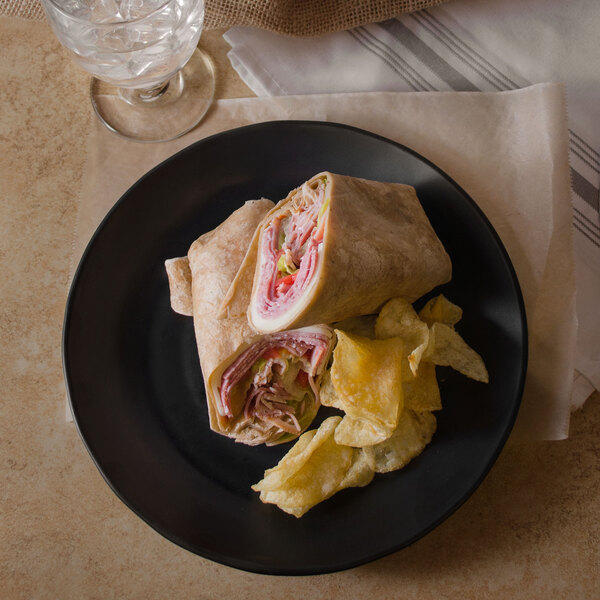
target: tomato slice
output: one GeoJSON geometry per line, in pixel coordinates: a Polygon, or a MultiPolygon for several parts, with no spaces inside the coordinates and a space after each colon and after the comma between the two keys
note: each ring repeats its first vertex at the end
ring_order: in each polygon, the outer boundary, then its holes
{"type": "Polygon", "coordinates": [[[301,386],[308,386],[308,373],[305,371],[301,369],[302,370],[299,370],[297,375],[296,380],[301,386]]]}
{"type": "Polygon", "coordinates": [[[288,286],[288,287],[292,285],[295,281],[297,274],[297,272],[295,272],[277,280],[276,285],[278,287],[282,285],[288,286]]]}
{"type": "Polygon", "coordinates": [[[268,349],[262,354],[262,358],[266,360],[273,358],[278,358],[280,355],[280,348],[276,347],[273,347],[268,349]]]}

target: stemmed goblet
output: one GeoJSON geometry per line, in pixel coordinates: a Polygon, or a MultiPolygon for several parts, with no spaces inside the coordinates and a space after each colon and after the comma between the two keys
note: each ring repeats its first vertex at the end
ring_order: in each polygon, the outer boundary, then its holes
{"type": "Polygon", "coordinates": [[[215,85],[214,67],[209,56],[197,47],[204,20],[204,0],[42,0],[49,21],[60,42],[70,51],[76,62],[93,75],[90,90],[92,104],[97,115],[110,130],[125,137],[144,142],[164,141],[176,138],[191,130],[202,119],[213,100],[215,85]]]}

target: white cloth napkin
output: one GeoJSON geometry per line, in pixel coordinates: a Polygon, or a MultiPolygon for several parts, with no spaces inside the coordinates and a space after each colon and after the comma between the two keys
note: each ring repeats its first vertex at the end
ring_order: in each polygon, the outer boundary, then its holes
{"type": "Polygon", "coordinates": [[[569,118],[569,143],[573,196],[573,237],[576,257],[578,337],[576,350],[572,408],[580,406],[594,389],[600,389],[600,222],[599,211],[600,191],[600,4],[597,0],[505,0],[501,1],[455,0],[439,7],[421,11],[381,23],[310,39],[287,37],[248,28],[233,28],[223,36],[232,47],[229,55],[232,65],[255,93],[268,96],[295,94],[380,90],[385,91],[429,91],[434,90],[491,91],[510,90],[545,81],[562,81],[567,85],[569,118]]]}

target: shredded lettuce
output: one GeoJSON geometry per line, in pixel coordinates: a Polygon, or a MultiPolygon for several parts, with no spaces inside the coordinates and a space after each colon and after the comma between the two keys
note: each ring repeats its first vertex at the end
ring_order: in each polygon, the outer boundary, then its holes
{"type": "Polygon", "coordinates": [[[327,197],[324,202],[319,211],[317,219],[317,228],[320,223],[325,213],[329,207],[330,201],[330,197],[327,197]]]}
{"type": "Polygon", "coordinates": [[[278,273],[284,276],[295,273],[299,269],[292,262],[290,265],[290,261],[286,260],[286,255],[282,254],[279,258],[277,264],[278,273]]]}
{"type": "MultiPolygon", "coordinates": [[[[307,402],[307,407],[303,415],[298,422],[302,431],[305,431],[310,425],[316,416],[318,409],[312,393],[307,391],[303,396],[298,399],[297,406],[301,403],[303,399],[307,402]]],[[[299,436],[295,434],[286,433],[277,439],[277,444],[284,443],[295,439],[299,436]]]]}
{"type": "Polygon", "coordinates": [[[267,361],[267,360],[261,357],[256,360],[249,371],[253,374],[259,373],[258,372],[266,365],[267,361]]]}

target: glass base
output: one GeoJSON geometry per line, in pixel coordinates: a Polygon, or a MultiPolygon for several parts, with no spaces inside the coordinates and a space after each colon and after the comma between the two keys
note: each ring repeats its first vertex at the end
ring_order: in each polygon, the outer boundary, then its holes
{"type": "Polygon", "coordinates": [[[104,125],[113,132],[123,137],[140,142],[150,142],[167,141],[180,137],[194,128],[203,118],[213,101],[215,89],[215,69],[210,56],[200,49],[196,49],[187,63],[175,76],[165,83],[150,90],[142,90],[118,88],[95,78],[92,79],[90,90],[92,104],[96,113],[104,125]]]}

